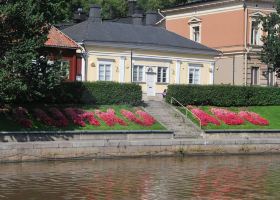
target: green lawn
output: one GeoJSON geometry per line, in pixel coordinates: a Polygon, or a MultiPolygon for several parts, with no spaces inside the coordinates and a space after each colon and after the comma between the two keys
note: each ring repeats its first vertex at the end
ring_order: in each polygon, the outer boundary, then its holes
{"type": "MultiPolygon", "coordinates": [[[[112,105],[100,106],[98,107],[90,105],[87,106],[67,105],[63,106],[57,106],[58,108],[71,107],[81,108],[87,111],[93,111],[96,109],[98,109],[102,111],[106,111],[108,108],[112,108],[116,111],[116,115],[125,120],[128,124],[128,126],[115,125],[115,126],[110,127],[105,124],[105,122],[100,119],[96,116],[95,116],[101,124],[101,126],[93,126],[88,124],[84,127],[82,127],[72,124],[74,123],[69,123],[69,126],[65,128],[50,127],[43,124],[31,117],[31,118],[33,122],[33,128],[29,129],[23,128],[14,121],[10,115],[8,115],[0,114],[0,131],[33,131],[38,130],[42,131],[67,130],[166,130],[166,128],[161,125],[161,124],[157,122],[153,126],[145,127],[134,123],[129,121],[123,117],[120,113],[120,110],[123,109],[134,111],[136,110],[136,108],[131,106],[125,105],[112,105]]],[[[39,108],[54,107],[56,106],[50,105],[52,106],[32,105],[23,106],[26,108],[30,111],[34,108],[39,108]]]]}
{"type": "MultiPolygon", "coordinates": [[[[222,129],[274,129],[280,129],[280,106],[254,106],[250,107],[229,107],[225,109],[231,110],[237,112],[241,110],[245,110],[254,112],[258,114],[269,121],[269,126],[257,126],[245,121],[245,124],[241,125],[237,125],[231,126],[225,124],[221,122],[221,126],[217,126],[213,124],[208,124],[207,126],[201,127],[205,130],[222,129]]],[[[210,109],[212,108],[209,106],[199,106],[199,108],[205,111],[210,114],[211,114],[210,109]]],[[[198,125],[199,125],[199,123],[197,119],[192,116],[189,115],[189,117],[192,121],[198,125]]],[[[181,112],[185,114],[185,109],[181,108],[183,107],[178,107],[178,108],[181,112]]]]}

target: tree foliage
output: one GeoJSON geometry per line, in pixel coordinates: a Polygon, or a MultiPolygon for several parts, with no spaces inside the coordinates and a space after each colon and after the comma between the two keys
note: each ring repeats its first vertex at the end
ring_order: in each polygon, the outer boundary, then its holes
{"type": "Polygon", "coordinates": [[[64,18],[67,12],[63,9],[66,5],[64,1],[58,0],[2,0],[0,3],[0,83],[0,102],[8,102],[20,97],[31,100],[40,96],[44,96],[45,92],[52,89],[61,82],[61,75],[62,71],[56,64],[52,65],[48,64],[46,57],[42,50],[47,39],[47,35],[52,24],[64,18]]]}
{"type": "Polygon", "coordinates": [[[277,12],[274,12],[268,15],[269,16],[260,17],[260,21],[262,24],[265,35],[262,37],[263,45],[261,53],[261,61],[265,63],[269,66],[273,67],[274,71],[276,71],[278,78],[280,75],[280,0],[276,0],[276,4],[277,6],[276,8],[277,12]]]}
{"type": "MultiPolygon", "coordinates": [[[[70,15],[79,8],[83,8],[85,12],[88,12],[90,3],[91,4],[97,4],[101,5],[103,18],[107,19],[112,18],[122,17],[126,16],[128,9],[128,1],[126,0],[71,0],[70,2],[69,0],[70,15]]],[[[140,8],[141,8],[146,11],[151,10],[156,10],[176,5],[190,1],[188,0],[138,0],[137,2],[140,8]]]]}

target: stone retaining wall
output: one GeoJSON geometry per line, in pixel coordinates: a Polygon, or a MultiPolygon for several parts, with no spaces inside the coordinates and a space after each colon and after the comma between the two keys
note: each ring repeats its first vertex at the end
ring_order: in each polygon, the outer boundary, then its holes
{"type": "Polygon", "coordinates": [[[182,139],[173,139],[173,132],[157,133],[144,134],[130,133],[114,133],[99,134],[87,133],[75,133],[70,137],[53,136],[47,137],[52,139],[41,141],[39,136],[37,139],[30,140],[31,136],[27,134],[20,135],[30,139],[18,141],[13,135],[6,134],[8,141],[2,141],[0,144],[0,162],[23,161],[66,159],[78,159],[101,158],[127,157],[144,156],[155,156],[194,155],[212,155],[235,154],[251,154],[280,153],[280,138],[238,138],[234,139],[218,138],[182,139]]]}

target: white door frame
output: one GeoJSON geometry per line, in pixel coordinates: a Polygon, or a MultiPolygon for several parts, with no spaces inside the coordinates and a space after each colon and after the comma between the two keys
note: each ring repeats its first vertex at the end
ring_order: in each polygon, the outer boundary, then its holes
{"type": "Polygon", "coordinates": [[[147,92],[147,96],[156,96],[156,92],[155,89],[156,83],[155,85],[156,81],[156,78],[155,80],[156,76],[156,73],[152,72],[146,72],[146,77],[147,75],[146,80],[147,92]],[[152,83],[151,81],[150,84],[152,84],[152,86],[149,86],[149,76],[151,76],[153,80],[152,79],[152,83]],[[150,89],[153,91],[149,92],[149,90],[150,89]]]}

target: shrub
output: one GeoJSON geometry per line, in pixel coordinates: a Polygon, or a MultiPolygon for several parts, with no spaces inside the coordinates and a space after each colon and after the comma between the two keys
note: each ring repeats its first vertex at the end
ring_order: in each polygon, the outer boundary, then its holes
{"type": "Polygon", "coordinates": [[[276,105],[280,105],[280,89],[275,87],[262,87],[238,86],[216,85],[203,86],[195,85],[169,85],[168,87],[166,99],[167,102],[171,102],[171,97],[173,97],[180,102],[185,105],[204,105],[223,106],[227,107],[232,106],[257,106],[276,105]]]}
{"type": "Polygon", "coordinates": [[[97,82],[68,82],[64,83],[45,99],[44,98],[44,102],[56,103],[81,104],[92,104],[103,105],[120,104],[124,104],[137,105],[141,104],[142,98],[142,93],[141,86],[134,84],[128,83],[106,82],[99,81],[97,82]]]}

